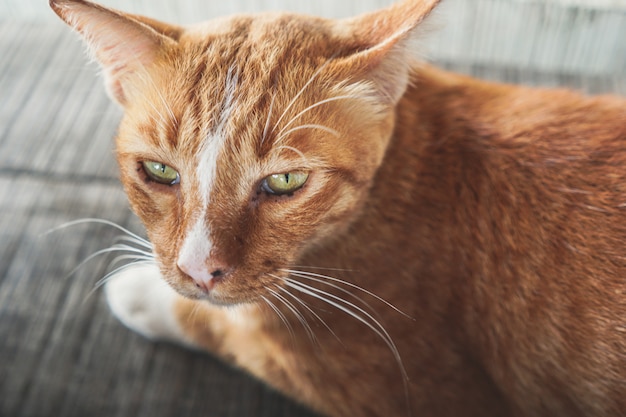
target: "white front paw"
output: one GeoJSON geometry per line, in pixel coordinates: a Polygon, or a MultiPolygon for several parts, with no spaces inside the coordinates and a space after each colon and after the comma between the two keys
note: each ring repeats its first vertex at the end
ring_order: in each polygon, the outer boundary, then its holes
{"type": "Polygon", "coordinates": [[[138,265],[129,267],[111,277],[105,287],[105,292],[108,303],[113,313],[124,325],[150,339],[171,341],[193,347],[193,343],[186,336],[176,318],[174,307],[178,294],[162,279],[157,265],[138,265]]]}

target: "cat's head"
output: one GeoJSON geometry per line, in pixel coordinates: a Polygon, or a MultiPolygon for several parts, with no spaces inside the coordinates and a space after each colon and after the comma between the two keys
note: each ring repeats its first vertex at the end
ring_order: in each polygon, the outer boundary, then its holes
{"type": "Polygon", "coordinates": [[[132,206],[146,226],[164,277],[182,295],[228,304],[255,300],[269,287],[281,284],[282,269],[291,267],[311,247],[341,236],[359,213],[394,129],[394,109],[409,84],[419,24],[439,0],[410,0],[375,13],[347,20],[328,20],[283,14],[232,17],[189,27],[179,27],[112,10],[80,0],[51,0],[52,9],[82,35],[103,68],[109,94],[125,109],[117,140],[117,152],[122,178],[132,206]]]}

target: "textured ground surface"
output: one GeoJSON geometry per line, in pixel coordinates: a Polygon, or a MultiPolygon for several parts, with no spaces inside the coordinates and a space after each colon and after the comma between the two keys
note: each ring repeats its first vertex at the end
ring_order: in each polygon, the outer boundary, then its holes
{"type": "MultiPolygon", "coordinates": [[[[86,66],[81,46],[72,34],[60,24],[26,24],[4,21],[0,26],[0,416],[74,416],[78,417],[121,416],[305,416],[312,415],[252,379],[208,356],[161,344],[153,344],[128,331],[112,318],[99,291],[91,293],[97,281],[106,274],[111,256],[97,257],[68,277],[73,268],[89,255],[112,244],[119,232],[102,225],[81,225],[43,236],[47,230],[71,220],[90,217],[104,218],[141,232],[141,228],[129,210],[118,182],[111,144],[121,112],[104,96],[95,66],[86,66]]],[[[616,92],[626,95],[626,76],[582,76],[545,73],[493,67],[444,64],[451,68],[485,78],[551,86],[565,85],[591,92],[616,92]]]]}

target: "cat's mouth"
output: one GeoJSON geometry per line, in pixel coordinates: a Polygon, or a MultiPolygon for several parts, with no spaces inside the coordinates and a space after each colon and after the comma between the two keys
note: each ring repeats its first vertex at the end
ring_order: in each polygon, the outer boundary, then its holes
{"type": "Polygon", "coordinates": [[[179,270],[181,276],[173,286],[179,293],[185,297],[197,300],[205,301],[218,306],[232,306],[259,302],[271,292],[271,288],[278,286],[285,279],[280,271],[251,273],[244,271],[233,270],[214,272],[211,277],[206,276],[203,281],[179,270]]]}

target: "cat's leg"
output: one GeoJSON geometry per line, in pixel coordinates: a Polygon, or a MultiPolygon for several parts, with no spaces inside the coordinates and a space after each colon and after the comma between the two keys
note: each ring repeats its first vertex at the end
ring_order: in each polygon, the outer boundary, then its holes
{"type": "Polygon", "coordinates": [[[268,317],[254,305],[247,305],[227,308],[214,306],[206,302],[187,299],[178,294],[163,280],[157,266],[143,265],[128,268],[112,277],[106,285],[105,290],[108,303],[115,316],[126,326],[152,340],[163,340],[178,343],[192,348],[210,352],[219,356],[224,360],[251,373],[286,394],[323,411],[319,401],[314,398],[299,377],[295,373],[293,357],[283,343],[277,342],[267,331],[268,317]]]}
{"type": "Polygon", "coordinates": [[[261,317],[265,317],[253,305],[224,308],[211,305],[207,302],[187,299],[176,292],[163,280],[157,265],[139,265],[128,268],[112,277],[105,286],[107,301],[113,313],[124,325],[150,339],[174,342],[193,348],[211,352],[263,379],[267,379],[269,369],[275,369],[277,365],[272,357],[278,353],[275,344],[262,329],[261,317]]]}
{"type": "Polygon", "coordinates": [[[157,265],[139,265],[129,267],[111,277],[105,286],[105,292],[108,303],[113,313],[124,325],[150,339],[168,341],[178,343],[194,348],[198,347],[186,333],[176,318],[175,308],[179,295],[163,280],[157,265]]]}

